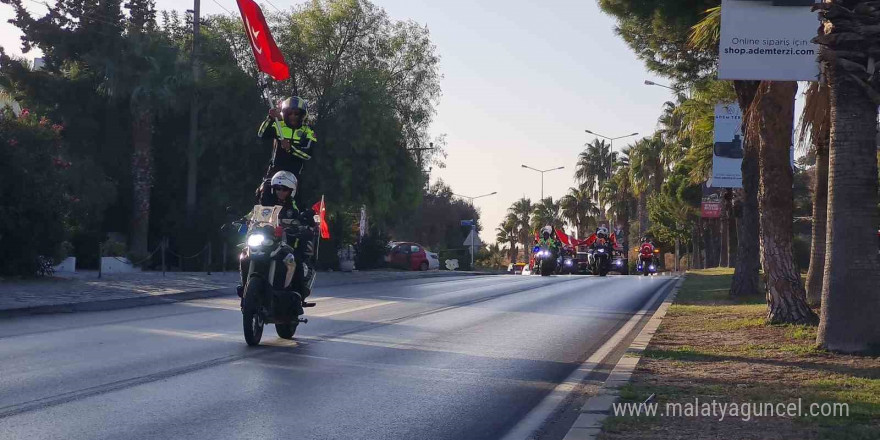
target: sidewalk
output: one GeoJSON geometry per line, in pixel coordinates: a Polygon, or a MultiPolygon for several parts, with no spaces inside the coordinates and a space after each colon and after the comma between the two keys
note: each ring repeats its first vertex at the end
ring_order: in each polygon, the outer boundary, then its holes
{"type": "MultiPolygon", "coordinates": [[[[62,313],[104,310],[183,301],[234,293],[234,287],[239,283],[238,272],[216,272],[209,275],[202,272],[167,272],[165,276],[160,272],[148,272],[117,274],[104,274],[101,279],[97,279],[97,272],[84,271],[46,279],[26,280],[0,280],[0,318],[28,314],[62,313]]],[[[415,272],[378,270],[350,272],[319,272],[314,288],[328,287],[338,285],[462,275],[480,275],[484,273],[439,271],[415,272]]]]}

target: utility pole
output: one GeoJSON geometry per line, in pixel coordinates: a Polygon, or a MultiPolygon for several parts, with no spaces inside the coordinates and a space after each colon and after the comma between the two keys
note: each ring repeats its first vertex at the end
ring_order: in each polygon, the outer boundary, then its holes
{"type": "Polygon", "coordinates": [[[199,108],[197,87],[199,79],[199,73],[198,52],[200,36],[200,0],[194,0],[193,17],[193,33],[191,62],[193,81],[193,90],[191,100],[190,123],[190,129],[187,156],[187,183],[186,214],[187,226],[192,227],[195,223],[196,202],[197,198],[198,152],[199,148],[198,141],[198,128],[199,108]]]}

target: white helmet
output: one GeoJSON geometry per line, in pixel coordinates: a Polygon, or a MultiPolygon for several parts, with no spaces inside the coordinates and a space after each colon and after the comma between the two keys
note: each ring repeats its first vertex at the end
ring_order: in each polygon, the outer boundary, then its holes
{"type": "Polygon", "coordinates": [[[597,228],[596,235],[603,235],[607,236],[608,234],[608,229],[604,226],[599,226],[601,227],[597,228]]]}
{"type": "Polygon", "coordinates": [[[551,236],[552,236],[553,232],[553,228],[551,226],[547,225],[548,226],[543,227],[541,231],[541,233],[542,235],[547,234],[551,236]]]}
{"type": "Polygon", "coordinates": [[[286,187],[291,189],[291,197],[296,194],[298,181],[294,174],[288,171],[280,171],[272,176],[271,183],[272,187],[281,186],[286,187]]]}

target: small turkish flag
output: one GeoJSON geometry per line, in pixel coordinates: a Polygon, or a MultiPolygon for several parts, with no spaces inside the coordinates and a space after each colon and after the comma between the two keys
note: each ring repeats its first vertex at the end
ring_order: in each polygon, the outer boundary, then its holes
{"type": "Polygon", "coordinates": [[[242,17],[246,33],[255,57],[258,68],[274,79],[280,81],[290,78],[289,68],[285,62],[283,55],[277,46],[271,34],[264,16],[259,6],[252,0],[236,0],[242,17]]]}
{"type": "Polygon", "coordinates": [[[318,214],[320,225],[319,223],[321,238],[324,239],[330,239],[329,229],[325,217],[326,209],[324,201],[324,197],[322,195],[322,199],[314,205],[313,205],[312,209],[318,214]]]}

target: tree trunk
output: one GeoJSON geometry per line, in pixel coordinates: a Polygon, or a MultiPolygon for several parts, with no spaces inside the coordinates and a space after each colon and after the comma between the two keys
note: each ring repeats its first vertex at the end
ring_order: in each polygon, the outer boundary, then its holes
{"type": "Polygon", "coordinates": [[[827,143],[823,145],[815,145],[816,159],[815,178],[813,196],[813,209],[811,251],[810,263],[806,281],[807,301],[811,306],[817,306],[821,303],[826,247],[826,226],[827,212],[829,155],[827,143]]]}
{"type": "Polygon", "coordinates": [[[150,209],[150,201],[153,172],[153,161],[151,147],[152,142],[153,116],[149,110],[134,112],[132,122],[133,150],[132,160],[133,202],[133,208],[131,224],[130,253],[138,257],[145,257],[148,253],[148,240],[150,209]]]}
{"type": "Polygon", "coordinates": [[[730,208],[728,200],[725,198],[723,203],[723,207],[720,219],[720,232],[721,236],[720,251],[720,267],[730,267],[729,252],[729,218],[730,208]]]}
{"type": "MultiPolygon", "coordinates": [[[[744,153],[742,165],[743,188],[738,212],[737,231],[737,249],[734,275],[730,291],[730,297],[740,297],[759,294],[759,268],[760,270],[758,195],[759,172],[758,161],[759,145],[755,136],[746,129],[744,135],[744,153]]],[[[743,111],[744,127],[750,117],[749,107],[754,99],[759,83],[755,81],[734,81],[739,103],[743,111]]]]}
{"type": "Polygon", "coordinates": [[[649,225],[647,205],[647,193],[644,189],[639,195],[638,202],[639,230],[640,237],[638,238],[644,237],[649,225]]]}
{"type": "Polygon", "coordinates": [[[877,150],[877,105],[872,102],[865,91],[851,81],[847,72],[838,67],[825,69],[829,79],[831,98],[831,138],[829,162],[828,208],[825,270],[823,284],[821,311],[822,318],[817,339],[819,345],[829,350],[848,352],[863,352],[880,347],[880,325],[876,322],[880,316],[880,266],[876,252],[878,187],[877,150]]]}
{"type": "Polygon", "coordinates": [[[814,324],[818,322],[818,318],[806,304],[806,292],[801,282],[800,275],[794,263],[792,248],[793,232],[793,173],[790,160],[791,136],[794,118],[794,101],[798,83],[765,81],[761,84],[755,103],[756,118],[759,123],[760,153],[760,174],[759,199],[761,234],[761,247],[763,254],[763,267],[767,282],[768,317],[771,323],[814,324]]]}

